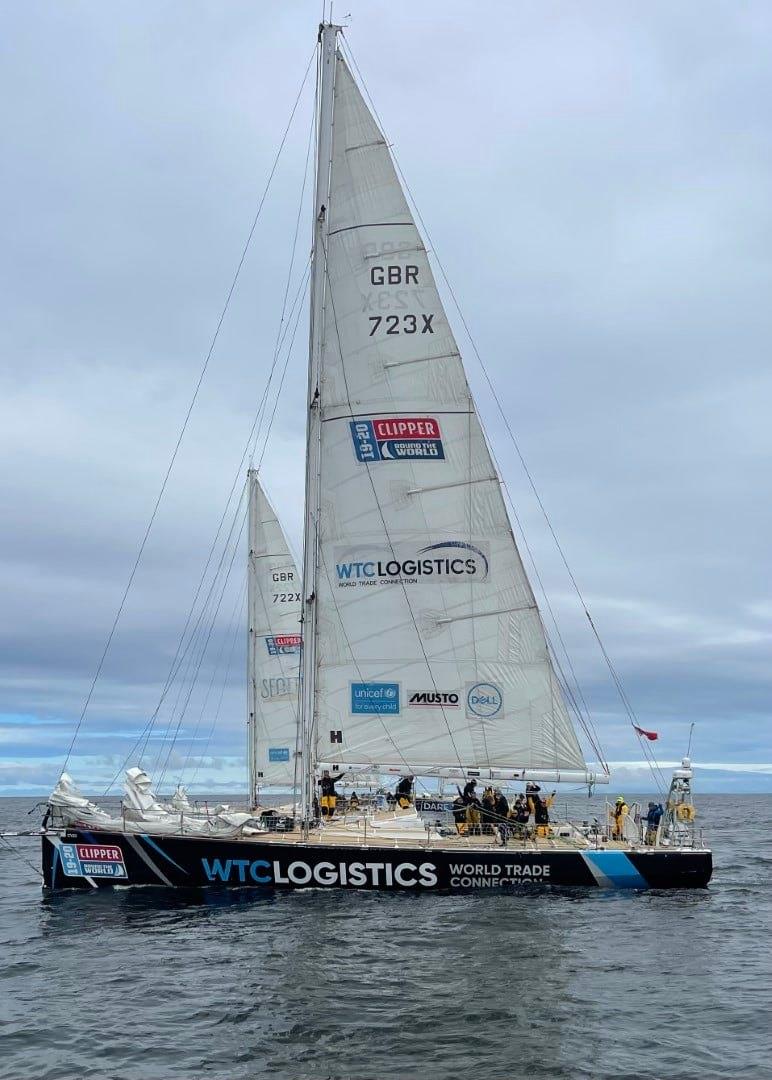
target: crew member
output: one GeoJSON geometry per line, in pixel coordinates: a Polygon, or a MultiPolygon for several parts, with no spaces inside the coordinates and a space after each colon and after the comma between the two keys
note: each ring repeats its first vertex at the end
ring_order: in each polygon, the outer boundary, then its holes
{"type": "Polygon", "coordinates": [[[510,813],[510,820],[514,823],[513,830],[516,836],[525,836],[530,814],[530,810],[525,796],[522,793],[517,795],[515,802],[510,813]]]}
{"type": "Polygon", "coordinates": [[[464,835],[466,828],[466,805],[461,793],[453,800],[453,809],[452,811],[456,829],[459,835],[464,835]]]}
{"type": "Polygon", "coordinates": [[[645,843],[653,846],[656,842],[657,833],[660,822],[664,812],[662,805],[651,801],[648,804],[648,811],[645,820],[647,826],[645,836],[645,843]]]}
{"type": "Polygon", "coordinates": [[[555,790],[550,796],[540,797],[540,786],[534,783],[528,783],[526,787],[526,794],[529,810],[534,816],[537,837],[549,837],[549,808],[555,800],[555,790]]]}
{"type": "Polygon", "coordinates": [[[508,819],[510,810],[508,801],[506,797],[500,789],[495,789],[494,794],[494,807],[496,816],[499,821],[508,819]]]}
{"type": "Polygon", "coordinates": [[[319,782],[321,796],[320,801],[322,818],[333,818],[337,802],[337,796],[335,788],[335,784],[342,779],[345,774],[340,774],[334,777],[330,775],[329,770],[323,770],[322,776],[319,782]]]}
{"type": "Polygon", "coordinates": [[[395,794],[397,802],[401,809],[405,809],[410,806],[413,800],[413,793],[414,775],[408,775],[400,779],[396,787],[395,794]]]}
{"type": "Polygon", "coordinates": [[[495,789],[494,794],[494,808],[495,820],[497,821],[499,834],[503,844],[504,844],[511,834],[511,827],[509,821],[509,804],[507,799],[500,789],[495,789]]]}
{"type": "Polygon", "coordinates": [[[476,782],[475,778],[468,781],[463,790],[462,797],[466,805],[472,798],[476,798],[476,782]]]}
{"type": "Polygon", "coordinates": [[[612,823],[612,839],[621,841],[624,837],[624,822],[629,812],[629,808],[623,796],[618,796],[611,811],[612,823]]]}
{"type": "Polygon", "coordinates": [[[348,808],[352,810],[356,810],[360,808],[360,803],[359,798],[355,790],[351,795],[348,801],[348,808]]]}
{"type": "Polygon", "coordinates": [[[482,804],[473,791],[472,796],[465,800],[466,804],[466,829],[465,831],[467,835],[480,835],[481,831],[482,804]]]}
{"type": "Polygon", "coordinates": [[[482,811],[483,833],[486,835],[492,835],[494,831],[494,824],[496,816],[495,811],[495,796],[491,786],[485,788],[482,799],[482,811]]]}

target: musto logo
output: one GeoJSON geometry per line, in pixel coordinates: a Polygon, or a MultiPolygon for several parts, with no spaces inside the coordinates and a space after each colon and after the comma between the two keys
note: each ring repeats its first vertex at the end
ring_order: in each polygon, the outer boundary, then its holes
{"type": "Polygon", "coordinates": [[[126,878],[127,874],[121,848],[114,845],[94,845],[61,843],[59,849],[65,876],[126,878]]]}
{"type": "Polygon", "coordinates": [[[363,554],[350,548],[340,550],[336,554],[336,575],[338,587],[370,587],[385,584],[412,584],[420,582],[486,581],[489,573],[489,560],[486,544],[475,545],[464,541],[446,540],[426,546],[407,554],[399,547],[378,552],[367,551],[363,554]]]}
{"type": "Polygon", "coordinates": [[[460,703],[460,699],[459,694],[453,692],[449,693],[434,691],[424,692],[418,691],[410,694],[408,701],[408,706],[415,707],[459,707],[460,703]]]}
{"type": "Polygon", "coordinates": [[[408,418],[386,418],[358,420],[349,423],[356,459],[361,462],[419,460],[444,460],[444,452],[438,420],[428,417],[412,417],[408,418]]]}
{"type": "Polygon", "coordinates": [[[400,713],[400,693],[399,683],[373,683],[351,682],[351,714],[390,714],[394,715],[400,713]]]}
{"type": "Polygon", "coordinates": [[[301,635],[295,634],[285,634],[265,637],[265,641],[268,653],[271,656],[298,654],[301,650],[302,644],[302,639],[301,635]]]}
{"type": "Polygon", "coordinates": [[[293,861],[284,868],[280,861],[237,859],[201,858],[202,866],[207,879],[212,882],[266,885],[335,885],[355,887],[418,888],[430,888],[437,885],[437,867],[431,862],[416,864],[409,862],[390,863],[380,862],[341,862],[321,861],[313,865],[303,861],[293,861]]]}
{"type": "Polygon", "coordinates": [[[470,684],[467,688],[467,704],[466,713],[467,717],[487,719],[494,717],[501,711],[503,700],[502,691],[492,683],[480,683],[470,684]]]}

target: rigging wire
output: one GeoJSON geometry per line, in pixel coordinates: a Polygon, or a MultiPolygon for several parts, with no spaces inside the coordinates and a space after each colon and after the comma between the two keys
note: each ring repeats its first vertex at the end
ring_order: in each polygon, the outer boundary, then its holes
{"type": "MultiPolygon", "coordinates": [[[[315,125],[313,115],[312,115],[307,144],[304,170],[302,183],[294,229],[290,261],[285,286],[281,312],[268,382],[268,387],[270,385],[274,369],[280,353],[281,345],[283,341],[282,332],[284,325],[288,298],[295,262],[301,217],[303,211],[315,125]]],[[[294,303],[287,318],[291,321],[294,303]]],[[[250,460],[250,468],[253,461],[254,447],[250,460]]],[[[310,256],[307,268],[310,272],[310,256]]],[[[280,395],[281,385],[278,392],[280,395]]],[[[290,353],[292,347],[290,343],[290,353]]]]}
{"type": "Polygon", "coordinates": [[[237,523],[244,493],[238,502],[218,566],[213,577],[205,600],[185,649],[177,664],[174,676],[169,678],[168,687],[164,690],[161,700],[105,790],[104,794],[107,795],[141,744],[143,744],[139,759],[140,765],[147,751],[148,744],[166,694],[186,660],[185,673],[180,683],[166,732],[161,736],[155,759],[154,767],[158,765],[163,749],[163,745],[171,730],[184,687],[191,669],[193,653],[191,649],[195,642],[200,642],[204,615],[207,611],[225,561],[233,531],[237,523]]]}
{"type": "Polygon", "coordinates": [[[230,639],[233,631],[233,626],[238,610],[241,606],[243,590],[246,586],[246,578],[237,595],[237,599],[226,630],[221,638],[220,647],[212,670],[212,674],[202,703],[195,726],[190,738],[189,747],[178,777],[177,784],[181,784],[195,746],[196,741],[216,679],[220,672],[222,660],[225,652],[226,645],[230,639]]]}
{"type": "Polygon", "coordinates": [[[316,54],[316,47],[308,62],[262,194],[227,294],[188,407],[134,562],[80,714],[62,766],[62,772],[66,770],[84,719],[95,690],[137,572],[195,405],[243,266],[282,152],[316,54]]]}
{"type": "MultiPolygon", "coordinates": [[[[296,335],[302,313],[303,307],[302,302],[298,307],[278,387],[274,400],[273,407],[266,431],[257,467],[258,474],[261,467],[263,459],[270,437],[278,405],[293,349],[296,335]]],[[[252,449],[251,460],[253,460],[258,437],[257,435],[252,449]]],[[[308,278],[304,275],[305,286],[303,296],[308,286],[308,278]]]]}
{"type": "MultiPolygon", "coordinates": [[[[18,859],[34,872],[35,876],[40,880],[44,880],[44,876],[39,866],[35,865],[12,844],[5,834],[0,833],[0,842],[18,859]]],[[[32,835],[39,835],[39,833],[31,834],[32,835]]]]}
{"type": "Polygon", "coordinates": [[[226,574],[225,574],[219,597],[210,622],[183,707],[180,713],[174,733],[169,745],[160,775],[157,782],[158,788],[162,784],[169,766],[172,752],[180,731],[183,720],[197,681],[206,652],[209,644],[225,593],[247,519],[247,512],[245,508],[236,540],[226,574]]]}
{"type": "MultiPolygon", "coordinates": [[[[430,234],[397,157],[393,144],[388,144],[395,166],[431,249],[435,260],[484,377],[506,430],[575,592],[603,657],[623,706],[658,785],[663,779],[657,776],[655,770],[659,771],[653,755],[635,729],[638,724],[635,712],[593,620],[577,581],[568,561],[520,448],[472,333],[430,234]]],[[[363,76],[344,34],[341,32],[346,54],[357,74],[381,130],[385,131],[363,76]]]]}
{"type": "MultiPolygon", "coordinates": [[[[214,626],[227,582],[236,554],[248,512],[248,506],[244,513],[244,517],[229,565],[225,582],[216,609],[211,618],[202,652],[196,667],[190,689],[180,716],[170,752],[179,732],[181,723],[190,701],[214,626]]],[[[274,401],[272,413],[266,430],[260,460],[260,465],[269,440],[275,417],[279,398],[286,374],[303,308],[302,300],[298,305],[286,354],[279,385],[274,401]]],[[[246,484],[242,493],[242,500],[247,490],[246,484]]],[[[167,763],[164,767],[164,774],[167,767],[169,755],[167,755],[167,763]]],[[[304,274],[305,288],[308,280],[304,274]]]]}
{"type": "Polygon", "coordinates": [[[238,617],[235,622],[228,659],[217,705],[207,737],[201,752],[198,756],[198,762],[189,782],[191,787],[194,785],[212,739],[220,714],[225,692],[228,684],[235,648],[246,613],[247,582],[245,578],[242,586],[238,608],[238,617]]]}
{"type": "MultiPolygon", "coordinates": [[[[108,794],[128,762],[139,748],[141,761],[147,751],[148,744],[163,704],[200,632],[200,628],[216,583],[225,555],[224,551],[190,635],[186,639],[207,574],[236,488],[251,446],[253,452],[260,433],[260,422],[264,416],[270,381],[269,377],[233,479],[232,485],[203,569],[162,690],[154,711],[104,793],[108,794]]],[[[307,265],[290,309],[289,320],[295,315],[295,332],[302,312],[303,302],[308,285],[310,261],[307,265]]],[[[294,338],[293,332],[282,375],[282,385],[285,376],[294,338]]],[[[225,543],[226,549],[238,515],[238,503],[225,543]]],[[[292,324],[288,321],[281,339],[281,347],[283,347],[292,324]]],[[[276,412],[275,403],[268,431],[276,412]]],[[[179,693],[172,711],[175,712],[179,699],[179,693]]]]}

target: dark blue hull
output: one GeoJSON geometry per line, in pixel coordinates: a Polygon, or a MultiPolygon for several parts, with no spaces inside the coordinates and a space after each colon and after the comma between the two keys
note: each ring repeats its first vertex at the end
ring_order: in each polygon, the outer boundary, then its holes
{"type": "Polygon", "coordinates": [[[65,833],[44,833],[41,839],[45,888],[56,890],[141,885],[181,888],[190,887],[333,888],[407,890],[416,892],[518,889],[531,886],[586,887],[641,889],[704,888],[712,874],[712,854],[705,850],[530,850],[503,848],[473,850],[414,846],[364,847],[258,839],[228,840],[175,835],[168,836],[71,830],[65,833]]]}

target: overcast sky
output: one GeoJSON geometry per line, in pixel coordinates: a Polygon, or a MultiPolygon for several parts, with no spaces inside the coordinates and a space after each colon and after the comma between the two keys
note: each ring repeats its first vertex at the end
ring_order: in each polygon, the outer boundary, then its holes
{"type": "MultiPolygon", "coordinates": [[[[692,720],[703,788],[772,790],[772,588],[770,584],[772,427],[772,8],[766,0],[744,2],[438,2],[349,0],[334,13],[352,12],[347,36],[582,591],[643,726],[660,732],[657,752],[666,763],[683,755],[692,720]]],[[[55,783],[314,44],[319,2],[28,2],[2,8],[0,103],[3,145],[0,355],[0,793],[43,793],[55,783]]],[[[82,728],[70,769],[88,790],[99,791],[118,768],[157,702],[271,366],[303,177],[313,88],[308,80],[129,601],[82,728]]],[[[614,783],[641,787],[638,748],[454,310],[449,309],[478,403],[611,761],[624,763],[614,783]]],[[[223,676],[245,566],[240,551],[199,679],[213,694],[191,698],[169,776],[198,754],[198,788],[244,790],[243,640],[239,634],[215,735],[206,742],[223,676]]],[[[264,479],[297,548],[301,532],[306,324],[301,322],[265,457],[264,479]]],[[[296,282],[308,254],[310,228],[302,216],[296,282]]]]}

